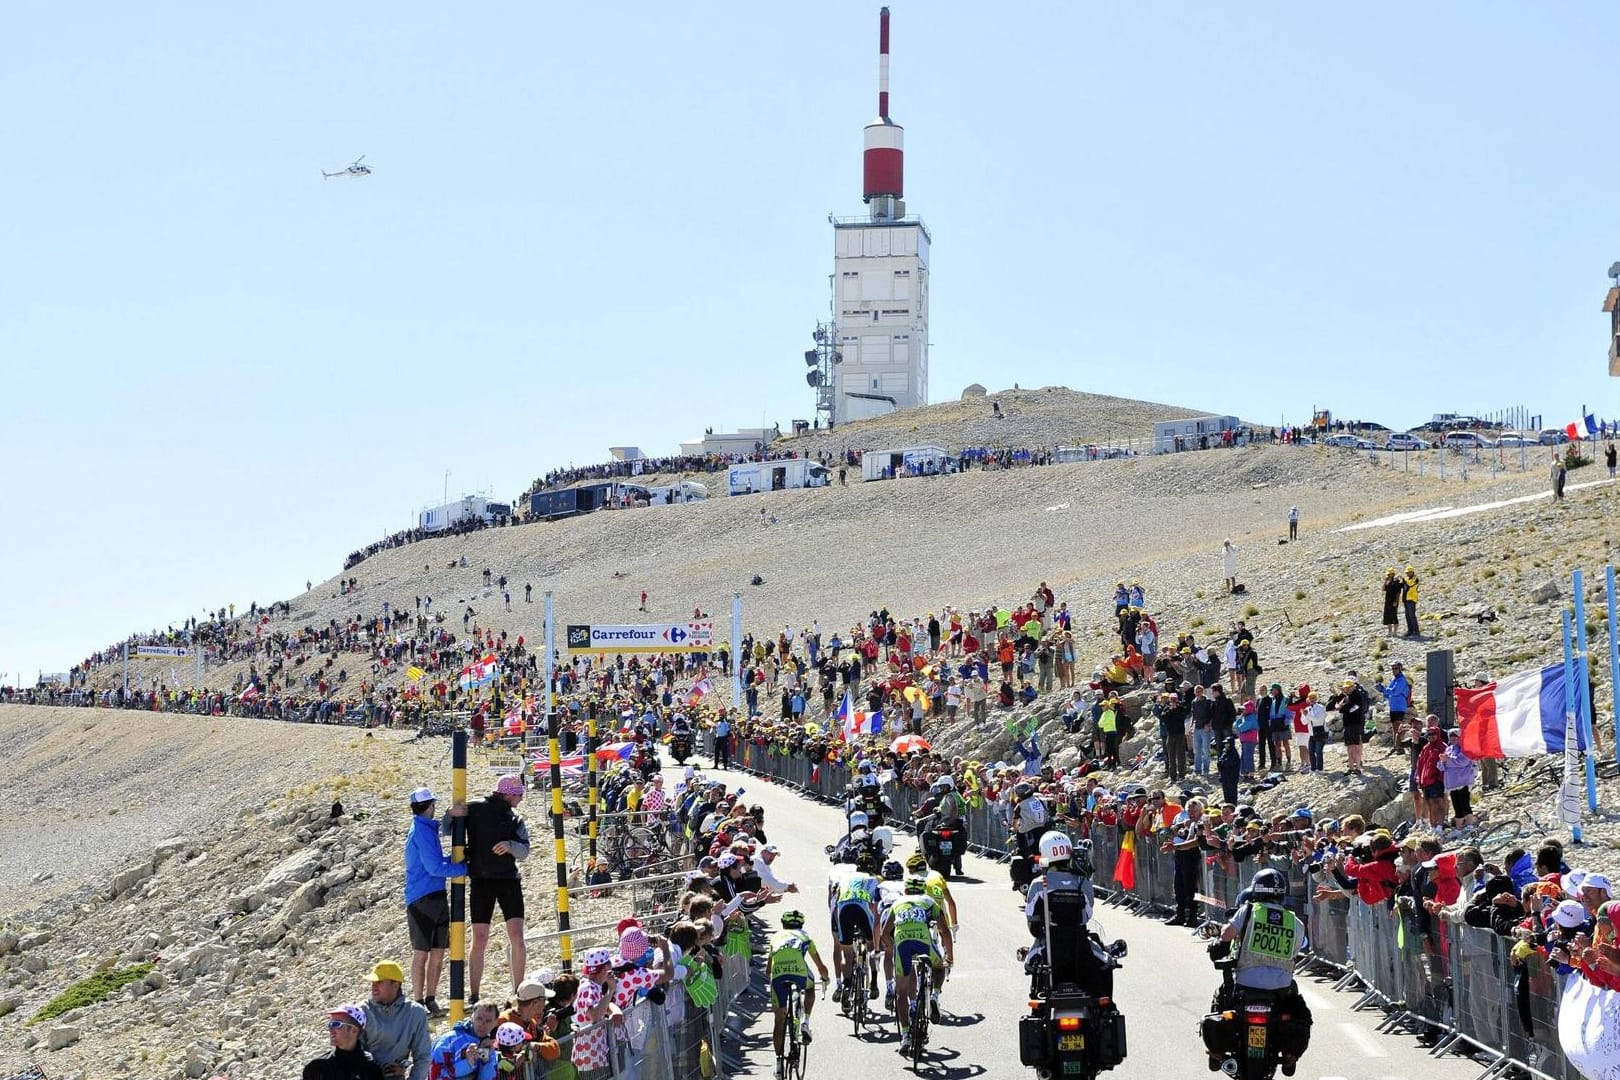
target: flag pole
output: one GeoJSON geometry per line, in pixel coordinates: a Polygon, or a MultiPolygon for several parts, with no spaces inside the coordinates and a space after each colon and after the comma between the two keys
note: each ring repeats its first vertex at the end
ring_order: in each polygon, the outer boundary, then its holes
{"type": "Polygon", "coordinates": [[[1575,802],[1572,814],[1566,815],[1566,795],[1575,785],[1576,730],[1574,700],[1574,671],[1571,618],[1571,611],[1565,607],[1562,612],[1564,697],[1564,775],[1559,790],[1556,807],[1558,815],[1570,825],[1573,843],[1583,843],[1579,802],[1575,802]]]}
{"type": "Polygon", "coordinates": [[[1606,567],[1607,605],[1607,630],[1610,654],[1611,700],[1613,711],[1611,718],[1614,724],[1616,761],[1620,764],[1620,634],[1616,634],[1620,626],[1617,617],[1616,574],[1612,561],[1606,567]]]}
{"type": "Polygon", "coordinates": [[[1573,571],[1573,588],[1575,608],[1576,662],[1577,684],[1575,688],[1577,716],[1582,741],[1586,747],[1584,756],[1586,793],[1588,809],[1595,812],[1598,806],[1590,694],[1588,693],[1590,664],[1586,627],[1584,597],[1584,572],[1578,568],[1573,571]]]}

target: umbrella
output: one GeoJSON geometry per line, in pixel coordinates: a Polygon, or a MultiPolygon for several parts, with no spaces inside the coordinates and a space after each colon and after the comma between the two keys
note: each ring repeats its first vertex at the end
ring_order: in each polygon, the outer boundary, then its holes
{"type": "Polygon", "coordinates": [[[897,754],[907,754],[917,751],[926,751],[931,750],[931,745],[928,740],[920,736],[907,734],[896,738],[891,745],[891,750],[897,754]]]}
{"type": "Polygon", "coordinates": [[[926,696],[922,689],[914,686],[907,686],[904,690],[904,697],[907,701],[918,702],[926,701],[926,696]]]}

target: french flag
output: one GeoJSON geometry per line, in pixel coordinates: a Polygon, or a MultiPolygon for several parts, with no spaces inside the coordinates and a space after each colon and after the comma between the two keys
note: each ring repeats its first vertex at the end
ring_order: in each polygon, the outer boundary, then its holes
{"type": "MultiPolygon", "coordinates": [[[[1518,758],[1565,752],[1566,707],[1571,707],[1562,663],[1513,675],[1478,689],[1456,689],[1457,710],[1462,734],[1460,743],[1465,754],[1474,759],[1518,758]]],[[[1584,735],[1576,725],[1580,750],[1586,750],[1584,735]]]]}

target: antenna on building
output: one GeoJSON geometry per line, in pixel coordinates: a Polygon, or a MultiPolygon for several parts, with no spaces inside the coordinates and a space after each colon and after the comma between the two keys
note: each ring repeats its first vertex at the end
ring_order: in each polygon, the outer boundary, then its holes
{"type": "Polygon", "coordinates": [[[880,16],[878,117],[866,126],[864,134],[864,185],[863,196],[873,221],[886,221],[903,217],[903,128],[889,117],[889,9],[883,6],[880,16]]]}

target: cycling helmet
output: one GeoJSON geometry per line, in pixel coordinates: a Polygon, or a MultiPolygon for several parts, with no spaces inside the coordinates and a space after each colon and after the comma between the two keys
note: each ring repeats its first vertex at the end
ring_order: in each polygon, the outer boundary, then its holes
{"type": "Polygon", "coordinates": [[[1042,863],[1048,865],[1064,862],[1072,858],[1073,846],[1069,836],[1065,833],[1053,830],[1046,833],[1041,837],[1039,847],[1042,863]]]}
{"type": "Polygon", "coordinates": [[[528,1036],[522,1027],[516,1023],[509,1022],[500,1024],[495,1033],[495,1042],[497,1046],[505,1048],[520,1046],[528,1040],[528,1036]]]}
{"type": "Polygon", "coordinates": [[[888,881],[903,881],[905,871],[901,864],[895,860],[891,859],[884,863],[881,871],[883,880],[888,881]]]}
{"type": "Polygon", "coordinates": [[[1026,799],[1030,797],[1034,794],[1034,788],[1029,782],[1019,782],[1013,789],[1014,796],[1019,799],[1026,799]]]}
{"type": "Polygon", "coordinates": [[[925,893],[926,889],[926,883],[921,877],[911,877],[906,879],[904,886],[904,891],[906,895],[921,895],[925,893]]]}
{"type": "Polygon", "coordinates": [[[804,913],[796,909],[783,912],[780,918],[781,926],[785,929],[803,929],[805,918],[804,913]]]}
{"type": "Polygon", "coordinates": [[[1286,894],[1286,880],[1278,870],[1267,868],[1256,873],[1250,884],[1251,897],[1256,900],[1279,900],[1286,894]]]}
{"type": "Polygon", "coordinates": [[[868,815],[863,811],[857,810],[849,814],[848,823],[851,830],[860,829],[868,827],[869,821],[868,815]]]}
{"type": "Polygon", "coordinates": [[[906,861],[906,869],[914,873],[923,873],[928,867],[926,856],[920,851],[911,854],[906,861]]]}
{"type": "Polygon", "coordinates": [[[1094,872],[1094,866],[1092,860],[1092,845],[1090,839],[1081,839],[1073,842],[1070,860],[1070,871],[1080,878],[1090,878],[1094,872]]]}

